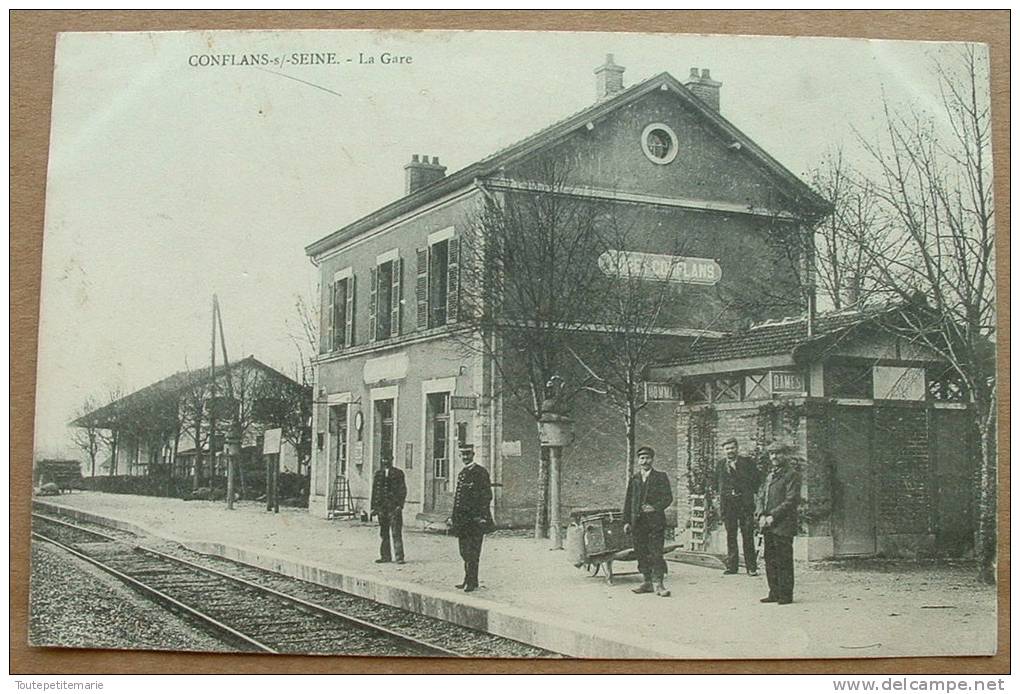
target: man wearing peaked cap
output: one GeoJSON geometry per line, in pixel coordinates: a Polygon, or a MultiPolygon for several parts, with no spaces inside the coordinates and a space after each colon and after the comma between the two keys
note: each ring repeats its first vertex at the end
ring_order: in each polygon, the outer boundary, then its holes
{"type": "Polygon", "coordinates": [[[793,541],[799,528],[798,509],[800,501],[801,475],[792,463],[793,447],[786,442],[775,441],[766,448],[770,461],[770,471],[762,492],[759,510],[759,524],[764,534],[764,554],[769,593],[761,602],[765,603],[790,604],[793,600],[794,580],[793,541]]]}
{"type": "Polygon", "coordinates": [[[756,496],[761,483],[761,478],[756,464],[750,457],[740,455],[739,444],[736,438],[729,438],[721,444],[724,456],[717,464],[717,488],[720,510],[727,536],[727,556],[724,574],[729,575],[738,573],[738,535],[742,542],[746,569],[749,575],[757,577],[757,552],[754,540],[754,517],[756,496]]]}
{"type": "Polygon", "coordinates": [[[668,597],[671,593],[664,587],[664,575],[666,571],[666,564],[663,556],[666,521],[664,511],[672,502],[673,498],[669,480],[666,473],[653,469],[655,452],[650,446],[641,446],[637,451],[639,470],[629,481],[623,510],[625,529],[633,531],[634,549],[638,559],[638,568],[644,577],[643,583],[632,591],[639,594],[655,592],[661,597],[668,597]]]}
{"type": "Polygon", "coordinates": [[[486,469],[474,462],[474,445],[464,443],[459,447],[463,467],[458,476],[450,524],[452,533],[458,537],[460,555],[464,561],[465,573],[463,581],[455,587],[471,592],[477,589],[479,584],[478,574],[481,551],[484,535],[492,530],[494,526],[490,508],[492,497],[490,477],[486,469]]]}

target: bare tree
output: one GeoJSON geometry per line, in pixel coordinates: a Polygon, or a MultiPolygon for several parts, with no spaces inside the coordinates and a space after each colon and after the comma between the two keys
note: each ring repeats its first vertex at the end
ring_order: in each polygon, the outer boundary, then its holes
{"type": "Polygon", "coordinates": [[[670,341],[668,309],[680,300],[685,241],[678,234],[672,248],[667,253],[653,255],[629,251],[635,244],[633,225],[626,223],[613,209],[606,214],[606,222],[600,229],[602,244],[610,248],[599,259],[600,267],[607,277],[608,283],[593,314],[599,325],[585,337],[583,354],[568,344],[568,349],[595,381],[590,389],[599,389],[608,396],[608,402],[621,415],[626,432],[627,456],[625,482],[633,474],[636,452],[638,414],[648,405],[645,381],[648,367],[663,355],[663,347],[670,341]]]}
{"type": "Polygon", "coordinates": [[[878,172],[872,183],[885,222],[892,230],[889,244],[862,243],[861,250],[875,269],[880,289],[901,299],[907,306],[888,327],[938,354],[952,369],[964,388],[980,444],[979,515],[977,549],[983,579],[994,582],[996,549],[996,386],[994,350],[996,332],[994,203],[992,197],[990,107],[987,76],[987,53],[972,44],[961,48],[955,58],[937,60],[935,70],[941,90],[942,115],[897,111],[886,104],[886,127],[880,141],[861,140],[878,172]]]}
{"type": "Polygon", "coordinates": [[[115,476],[117,469],[117,459],[120,443],[120,438],[122,427],[122,419],[124,415],[120,403],[123,397],[123,392],[118,388],[109,388],[107,395],[107,406],[111,409],[106,422],[108,426],[100,431],[99,436],[110,452],[110,465],[109,476],[115,476]]]}
{"type": "Polygon", "coordinates": [[[76,421],[81,420],[83,425],[75,428],[72,434],[72,443],[88,457],[90,464],[91,477],[96,477],[96,462],[99,451],[103,443],[102,430],[96,422],[87,416],[99,408],[97,401],[94,397],[90,396],[83,401],[76,414],[76,421]]]}
{"type": "MultiPolygon", "coordinates": [[[[485,186],[485,203],[469,224],[473,231],[462,250],[460,323],[470,329],[461,333],[465,347],[485,354],[500,374],[503,391],[510,404],[531,416],[537,424],[544,411],[565,411],[574,397],[586,387],[588,379],[566,348],[590,319],[607,285],[596,260],[605,249],[600,227],[604,210],[601,204],[569,195],[570,164],[547,161],[536,165],[521,186],[485,186]]],[[[536,536],[544,535],[548,508],[547,460],[538,461],[538,501],[536,513],[536,536]]]]}
{"type": "Polygon", "coordinates": [[[305,385],[312,385],[312,380],[309,373],[313,358],[320,352],[319,334],[320,318],[320,311],[319,302],[315,296],[307,297],[301,294],[295,294],[294,316],[286,321],[288,336],[294,345],[298,358],[296,380],[305,385]]]}
{"type": "Polygon", "coordinates": [[[887,255],[893,242],[887,220],[883,217],[873,183],[852,169],[843,157],[843,151],[839,150],[828,155],[820,166],[812,172],[812,186],[832,204],[832,212],[819,223],[815,230],[815,267],[818,287],[835,310],[857,307],[875,300],[882,295],[882,283],[876,278],[879,259],[887,255]]]}

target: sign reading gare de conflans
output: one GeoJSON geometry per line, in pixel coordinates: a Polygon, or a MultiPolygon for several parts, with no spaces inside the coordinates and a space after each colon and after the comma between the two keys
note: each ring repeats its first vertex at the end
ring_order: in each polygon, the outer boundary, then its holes
{"type": "Polygon", "coordinates": [[[672,282],[686,284],[714,285],[722,278],[722,269],[714,259],[706,258],[687,257],[629,251],[610,250],[603,253],[598,259],[599,267],[606,275],[647,280],[672,282]]]}

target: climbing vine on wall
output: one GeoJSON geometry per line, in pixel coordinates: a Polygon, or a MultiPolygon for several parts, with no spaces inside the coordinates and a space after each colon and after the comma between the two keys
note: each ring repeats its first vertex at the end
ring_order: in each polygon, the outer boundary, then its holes
{"type": "Polygon", "coordinates": [[[717,513],[713,500],[715,489],[715,459],[717,416],[715,408],[705,407],[690,412],[688,418],[687,441],[687,480],[688,492],[693,495],[705,495],[706,511],[706,530],[714,527],[717,521],[717,513]]]}

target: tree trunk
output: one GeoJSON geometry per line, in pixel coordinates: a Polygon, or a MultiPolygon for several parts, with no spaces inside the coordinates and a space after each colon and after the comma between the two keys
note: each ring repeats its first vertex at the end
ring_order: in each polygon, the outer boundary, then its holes
{"type": "Polygon", "coordinates": [[[997,533],[997,460],[994,436],[994,428],[983,423],[979,425],[981,460],[977,533],[976,544],[976,554],[979,564],[979,579],[986,583],[994,584],[996,579],[997,533]]]}
{"type": "Polygon", "coordinates": [[[109,476],[111,477],[115,476],[117,468],[118,438],[119,439],[118,434],[114,433],[111,439],[111,464],[109,476]]]}
{"type": "Polygon", "coordinates": [[[625,421],[627,444],[626,477],[624,481],[624,488],[626,489],[630,479],[633,475],[636,456],[636,418],[637,414],[635,406],[632,402],[628,402],[625,412],[625,421]]]}

